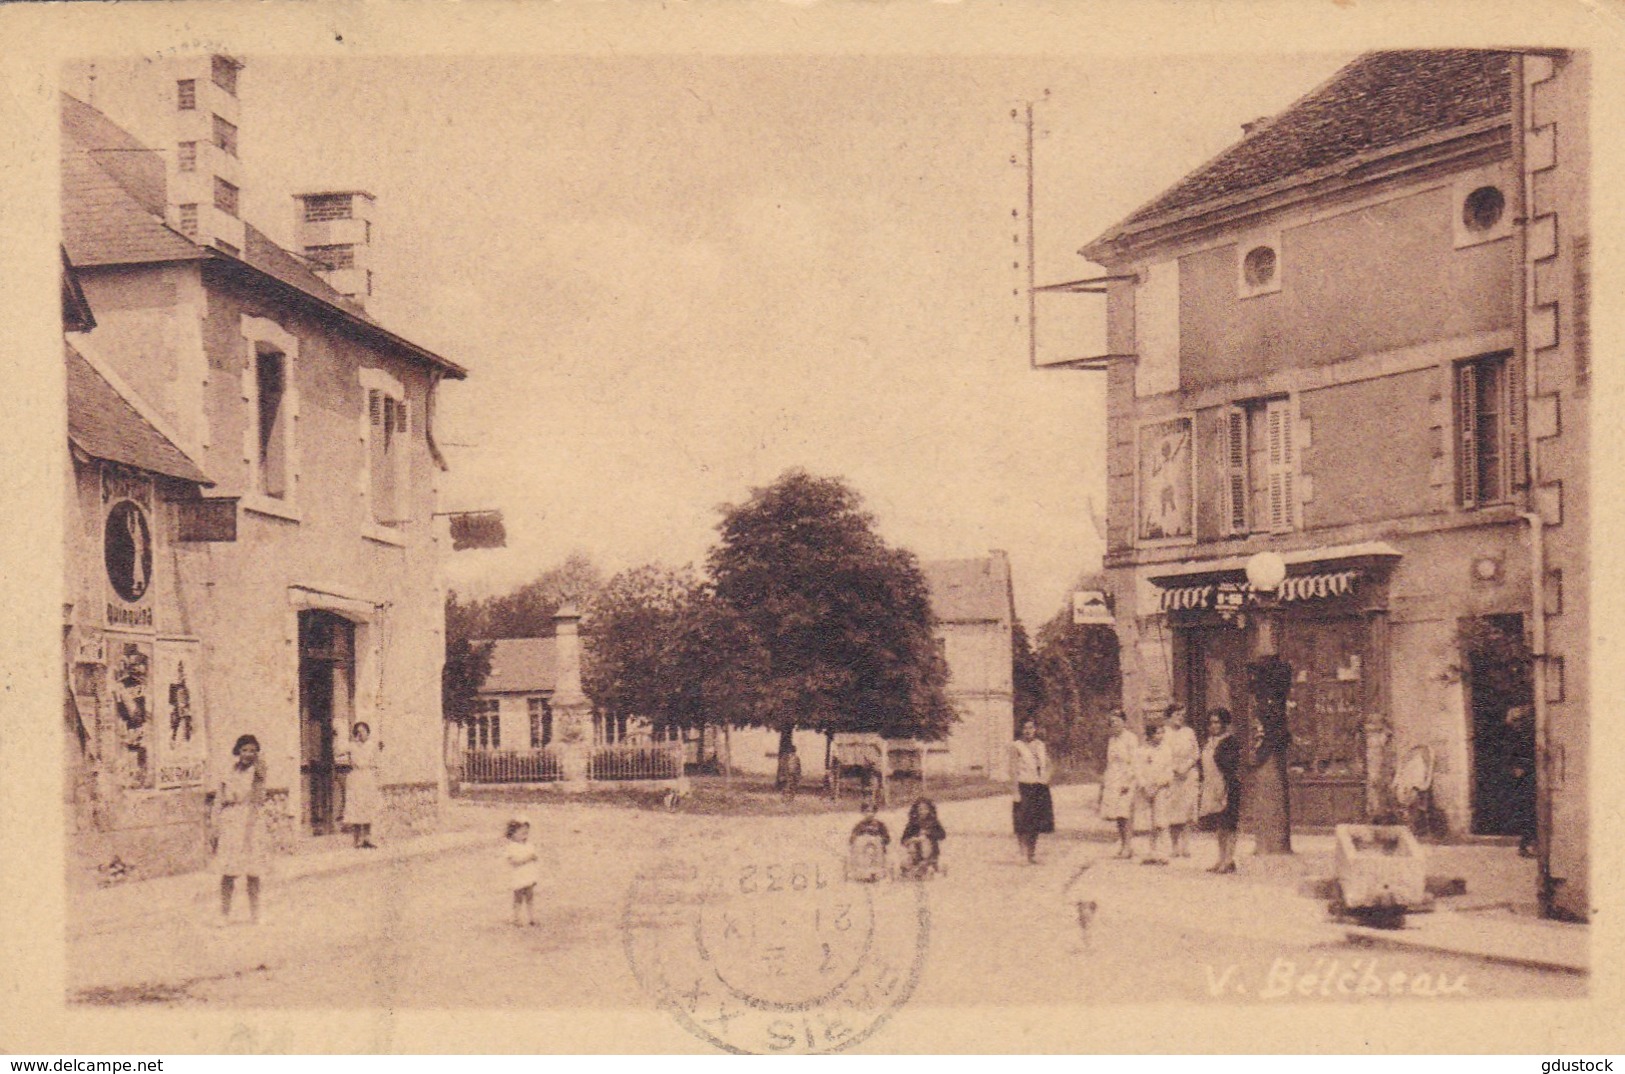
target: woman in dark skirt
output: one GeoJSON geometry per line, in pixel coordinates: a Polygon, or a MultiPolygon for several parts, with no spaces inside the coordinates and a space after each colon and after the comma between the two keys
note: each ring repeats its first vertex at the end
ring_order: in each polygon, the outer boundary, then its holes
{"type": "Polygon", "coordinates": [[[1200,821],[1203,829],[1216,832],[1219,852],[1217,863],[1208,870],[1217,873],[1235,873],[1234,857],[1242,795],[1240,773],[1241,761],[1240,744],[1232,733],[1232,714],[1225,708],[1215,708],[1209,715],[1208,737],[1201,754],[1202,781],[1199,795],[1200,821]]]}
{"type": "Polygon", "coordinates": [[[1035,721],[1027,720],[1022,724],[1020,737],[1011,746],[1011,771],[1015,786],[1013,809],[1014,829],[1021,849],[1028,863],[1037,864],[1036,849],[1038,835],[1054,832],[1054,818],[1050,787],[1050,764],[1045,743],[1037,737],[1035,721]]]}

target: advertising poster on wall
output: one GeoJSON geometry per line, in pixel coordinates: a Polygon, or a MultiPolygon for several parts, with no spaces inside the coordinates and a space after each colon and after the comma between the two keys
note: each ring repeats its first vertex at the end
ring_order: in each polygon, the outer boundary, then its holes
{"type": "Polygon", "coordinates": [[[156,644],[156,698],[159,717],[150,737],[156,757],[156,785],[161,788],[198,784],[203,780],[207,758],[204,715],[198,690],[200,643],[195,640],[163,639],[156,644]]]}
{"type": "Polygon", "coordinates": [[[108,627],[119,629],[150,630],[154,627],[153,603],[150,591],[154,561],[153,548],[153,485],[150,477],[106,463],[102,471],[103,554],[107,583],[106,620],[108,627]]]}
{"type": "Polygon", "coordinates": [[[114,713],[114,734],[116,738],[116,770],[120,786],[129,789],[145,789],[154,787],[153,718],[155,712],[152,675],[153,645],[147,640],[110,639],[110,692],[114,713]]]}
{"type": "Polygon", "coordinates": [[[1189,416],[1143,425],[1139,431],[1138,454],[1139,508],[1138,539],[1142,541],[1176,540],[1191,537],[1193,533],[1192,460],[1192,430],[1189,416]]]}

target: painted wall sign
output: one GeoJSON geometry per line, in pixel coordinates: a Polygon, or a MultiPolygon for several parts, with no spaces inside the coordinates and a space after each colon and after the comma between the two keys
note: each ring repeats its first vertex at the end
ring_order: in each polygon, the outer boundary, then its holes
{"type": "Polygon", "coordinates": [[[156,646],[156,696],[160,718],[151,736],[156,756],[156,785],[161,788],[195,784],[203,782],[207,758],[204,714],[197,689],[200,667],[200,643],[188,640],[160,640],[156,646]]]}
{"type": "Polygon", "coordinates": [[[1192,537],[1194,530],[1193,485],[1192,422],[1188,416],[1142,426],[1139,431],[1138,454],[1138,515],[1137,536],[1140,541],[1174,540],[1192,537]]]}
{"type": "Polygon", "coordinates": [[[102,468],[103,558],[109,593],[106,602],[107,626],[150,630],[154,624],[151,588],[154,564],[153,483],[148,475],[106,463],[102,468]]]}

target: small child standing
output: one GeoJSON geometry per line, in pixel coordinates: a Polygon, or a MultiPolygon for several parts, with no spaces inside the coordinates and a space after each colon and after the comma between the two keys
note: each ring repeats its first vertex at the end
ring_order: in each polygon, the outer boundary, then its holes
{"type": "Polygon", "coordinates": [[[513,922],[515,926],[521,925],[520,912],[522,906],[529,925],[536,926],[533,904],[535,888],[539,880],[539,855],[537,849],[529,842],[530,826],[524,819],[516,817],[507,823],[505,856],[510,866],[513,895],[513,922]]]}

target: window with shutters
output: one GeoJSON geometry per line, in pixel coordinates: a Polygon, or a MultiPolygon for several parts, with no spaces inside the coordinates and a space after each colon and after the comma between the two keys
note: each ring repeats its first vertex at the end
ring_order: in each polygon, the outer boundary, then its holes
{"type": "Polygon", "coordinates": [[[1288,398],[1267,401],[1263,409],[1265,470],[1266,478],[1266,501],[1264,505],[1268,531],[1284,532],[1296,529],[1299,515],[1298,502],[1297,452],[1294,440],[1293,401],[1288,398]]]}
{"type": "Polygon", "coordinates": [[[389,374],[377,369],[362,369],[361,375],[366,407],[362,429],[365,472],[362,485],[367,501],[368,520],[378,526],[396,528],[405,522],[409,513],[409,472],[411,415],[403,386],[389,374]]]}
{"type": "Polygon", "coordinates": [[[1221,469],[1223,483],[1221,501],[1223,505],[1225,534],[1230,535],[1244,535],[1252,530],[1252,469],[1249,448],[1249,413],[1247,407],[1235,406],[1224,410],[1221,449],[1223,454],[1221,469]]]}
{"type": "Polygon", "coordinates": [[[192,172],[196,170],[197,160],[197,143],[192,141],[178,143],[177,169],[182,172],[192,172]]]}
{"type": "Polygon", "coordinates": [[[255,375],[257,426],[256,491],[266,496],[281,499],[287,495],[287,458],[288,424],[286,406],[288,368],[285,354],[259,343],[255,348],[255,375]]]}
{"type": "Polygon", "coordinates": [[[1459,363],[1455,368],[1455,392],[1458,490],[1460,504],[1467,509],[1507,502],[1525,482],[1526,454],[1523,417],[1522,381],[1517,364],[1504,352],[1459,363]]]}
{"type": "Polygon", "coordinates": [[[240,397],[245,414],[241,456],[247,470],[242,500],[243,509],[291,521],[301,521],[297,505],[301,474],[299,427],[299,339],[271,320],[242,314],[239,331],[242,340],[244,360],[240,376],[240,397]]]}
{"type": "Polygon", "coordinates": [[[177,111],[190,111],[196,109],[196,81],[191,79],[177,81],[177,111]]]}
{"type": "Polygon", "coordinates": [[[1222,412],[1220,436],[1219,497],[1225,536],[1240,536],[1261,532],[1287,532],[1299,527],[1298,457],[1291,399],[1278,399],[1237,402],[1222,412]]]}

